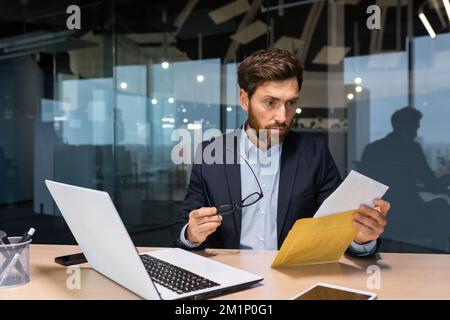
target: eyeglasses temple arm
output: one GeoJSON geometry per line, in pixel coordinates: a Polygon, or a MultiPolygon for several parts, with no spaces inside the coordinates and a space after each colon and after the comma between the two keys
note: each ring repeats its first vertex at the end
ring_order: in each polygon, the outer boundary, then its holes
{"type": "Polygon", "coordinates": [[[257,179],[256,175],[253,170],[252,168],[245,158],[242,157],[242,154],[240,157],[244,160],[250,169],[257,182],[258,186],[260,190],[261,195],[263,195],[263,192],[260,184],[258,179],[257,179]]]}

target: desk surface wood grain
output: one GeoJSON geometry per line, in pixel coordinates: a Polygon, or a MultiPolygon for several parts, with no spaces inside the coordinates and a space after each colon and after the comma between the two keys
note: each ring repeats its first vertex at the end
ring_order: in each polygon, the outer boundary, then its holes
{"type": "MultiPolygon", "coordinates": [[[[215,299],[288,299],[297,293],[318,282],[326,282],[358,289],[373,291],[378,294],[378,299],[450,299],[450,255],[383,253],[379,254],[377,258],[359,259],[344,257],[337,263],[321,265],[271,269],[270,266],[277,252],[270,251],[208,249],[199,253],[210,258],[247,271],[262,275],[264,279],[261,283],[249,289],[222,296],[215,299]],[[369,289],[366,283],[375,284],[373,275],[367,271],[370,265],[378,266],[380,273],[380,289],[369,289]]],[[[140,299],[136,295],[93,270],[88,264],[80,265],[81,275],[81,289],[71,289],[71,274],[67,268],[54,263],[54,257],[79,252],[79,248],[75,246],[49,245],[30,245],[30,273],[31,281],[26,285],[9,289],[0,289],[0,299],[140,299]]],[[[160,248],[139,248],[140,252],[157,250],[160,248]]]]}

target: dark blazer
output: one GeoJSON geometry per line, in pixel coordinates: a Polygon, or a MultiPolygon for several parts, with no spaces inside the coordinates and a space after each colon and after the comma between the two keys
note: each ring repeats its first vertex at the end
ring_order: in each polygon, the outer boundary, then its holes
{"type": "MultiPolygon", "coordinates": [[[[298,132],[290,131],[283,142],[280,163],[277,224],[278,248],[280,248],[289,231],[297,219],[312,217],[322,203],[338,186],[341,182],[341,178],[335,163],[324,141],[319,138],[308,137],[298,132]]],[[[188,221],[188,215],[192,210],[210,206],[206,195],[207,191],[212,206],[218,207],[223,204],[236,204],[241,202],[241,186],[239,144],[241,128],[232,133],[204,142],[197,148],[196,161],[193,165],[189,184],[180,214],[172,229],[175,245],[184,247],[179,240],[181,230],[188,221]],[[216,159],[223,159],[223,163],[207,164],[199,158],[201,153],[206,148],[211,154],[211,150],[218,150],[214,155],[216,159]],[[223,154],[220,154],[220,150],[224,150],[223,154]]],[[[241,232],[241,209],[233,214],[223,216],[222,225],[202,244],[201,248],[239,248],[241,232]]]]}

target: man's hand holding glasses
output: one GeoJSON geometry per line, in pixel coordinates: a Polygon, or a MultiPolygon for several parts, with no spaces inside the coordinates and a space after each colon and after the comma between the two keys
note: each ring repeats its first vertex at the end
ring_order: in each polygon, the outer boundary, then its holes
{"type": "Polygon", "coordinates": [[[217,209],[214,207],[204,207],[191,211],[189,215],[189,223],[188,227],[186,231],[186,238],[191,242],[196,243],[200,243],[204,242],[209,235],[216,231],[216,230],[220,225],[222,220],[222,216],[217,214],[217,209]]]}
{"type": "Polygon", "coordinates": [[[222,204],[217,208],[212,206],[211,201],[206,188],[205,185],[203,186],[208,203],[211,207],[203,207],[190,212],[189,217],[188,227],[186,230],[186,237],[190,242],[197,243],[203,243],[209,235],[216,231],[220,225],[224,215],[232,214],[236,211],[254,204],[263,198],[263,194],[262,189],[256,175],[248,162],[243,158],[242,158],[250,169],[258,185],[259,192],[253,192],[247,196],[237,204],[222,204]]]}

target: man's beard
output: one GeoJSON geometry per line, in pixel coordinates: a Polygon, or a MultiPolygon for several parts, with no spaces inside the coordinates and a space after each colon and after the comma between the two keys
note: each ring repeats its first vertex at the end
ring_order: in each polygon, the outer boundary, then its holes
{"type": "Polygon", "coordinates": [[[267,149],[274,145],[283,141],[287,135],[292,125],[292,121],[289,125],[287,122],[281,123],[276,122],[265,126],[258,122],[257,118],[253,112],[253,107],[252,109],[251,104],[249,101],[248,116],[248,124],[250,128],[254,130],[259,143],[263,145],[267,145],[267,149]],[[280,131],[276,130],[270,130],[273,128],[278,128],[283,129],[280,131]]]}

